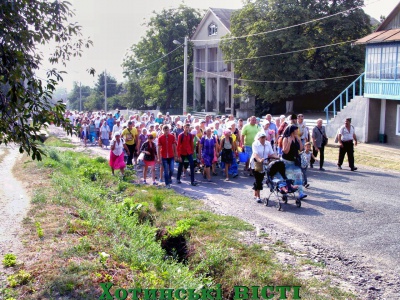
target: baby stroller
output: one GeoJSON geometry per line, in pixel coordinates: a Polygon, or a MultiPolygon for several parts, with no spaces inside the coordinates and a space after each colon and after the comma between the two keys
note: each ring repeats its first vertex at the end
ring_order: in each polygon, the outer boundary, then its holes
{"type": "Polygon", "coordinates": [[[301,200],[296,197],[296,192],[298,191],[298,187],[293,185],[294,181],[286,177],[285,166],[284,162],[278,160],[270,162],[268,165],[263,166],[266,172],[266,183],[269,189],[270,193],[267,197],[263,199],[264,204],[268,207],[269,199],[273,194],[279,200],[276,204],[276,209],[281,210],[282,206],[281,202],[287,204],[289,196],[294,199],[297,207],[301,207],[301,200]]]}

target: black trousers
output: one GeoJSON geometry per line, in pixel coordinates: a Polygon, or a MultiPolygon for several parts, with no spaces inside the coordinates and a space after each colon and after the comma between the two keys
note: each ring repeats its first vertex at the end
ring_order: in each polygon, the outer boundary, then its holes
{"type": "Polygon", "coordinates": [[[131,165],[133,164],[132,161],[134,153],[136,150],[136,144],[130,145],[126,144],[129,150],[128,160],[127,161],[127,165],[131,165]]]}
{"type": "Polygon", "coordinates": [[[349,165],[349,166],[352,170],[354,167],[354,146],[353,141],[345,141],[341,143],[344,144],[342,145],[344,146],[339,148],[339,154],[338,165],[342,166],[344,158],[347,152],[347,154],[349,165]]]}
{"type": "MultiPolygon", "coordinates": [[[[313,145],[313,156],[316,157],[317,157],[318,153],[319,152],[320,154],[320,158],[319,156],[320,162],[320,168],[322,168],[324,163],[324,154],[325,146],[321,146],[319,149],[319,151],[317,151],[315,147],[313,145]]],[[[311,156],[310,165],[312,165],[316,162],[315,161],[311,156]]]]}
{"type": "Polygon", "coordinates": [[[189,162],[191,179],[191,183],[195,182],[194,181],[194,164],[193,155],[191,154],[187,155],[181,155],[181,161],[178,166],[177,180],[180,180],[184,165],[184,160],[187,158],[189,162]]]}
{"type": "Polygon", "coordinates": [[[264,172],[262,173],[258,172],[254,170],[253,169],[253,173],[255,180],[255,182],[253,184],[253,190],[254,190],[258,191],[263,190],[263,184],[262,182],[264,178],[265,174],[264,172]]]}

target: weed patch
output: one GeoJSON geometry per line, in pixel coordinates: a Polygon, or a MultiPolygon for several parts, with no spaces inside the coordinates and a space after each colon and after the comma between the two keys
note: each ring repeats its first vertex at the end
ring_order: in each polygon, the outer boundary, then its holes
{"type": "Polygon", "coordinates": [[[8,276],[7,278],[9,286],[13,288],[19,286],[27,284],[32,278],[32,275],[24,270],[19,270],[16,274],[8,276]]]}
{"type": "Polygon", "coordinates": [[[16,265],[17,259],[15,255],[10,253],[6,254],[5,255],[2,262],[4,266],[8,268],[8,267],[12,267],[16,265]]]}
{"type": "Polygon", "coordinates": [[[58,147],[71,148],[75,148],[75,147],[73,144],[72,145],[68,139],[60,139],[54,136],[49,136],[44,143],[47,146],[58,147]]]}

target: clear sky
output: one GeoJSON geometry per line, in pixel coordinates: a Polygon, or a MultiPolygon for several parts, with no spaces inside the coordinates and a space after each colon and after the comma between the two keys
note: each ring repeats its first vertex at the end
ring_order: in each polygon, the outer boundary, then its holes
{"type": "MultiPolygon", "coordinates": [[[[152,11],[160,12],[163,8],[170,8],[177,7],[183,3],[188,6],[203,9],[208,9],[209,7],[224,8],[240,8],[242,5],[242,0],[143,0],[70,0],[76,13],[75,19],[83,28],[83,35],[90,38],[94,44],[90,49],[85,49],[82,57],[74,59],[67,64],[67,70],[68,74],[64,76],[64,82],[59,85],[66,87],[68,91],[72,88],[72,81],[82,82],[82,85],[86,85],[93,86],[99,72],[103,72],[106,69],[108,73],[116,78],[119,82],[123,81],[121,65],[126,52],[132,45],[137,43],[145,33],[147,29],[143,25],[153,16],[152,11]],[[91,67],[96,68],[96,74],[94,78],[85,71],[91,67]]],[[[399,0],[365,0],[365,12],[377,19],[382,15],[387,16],[394,8],[397,4],[399,0]]]]}

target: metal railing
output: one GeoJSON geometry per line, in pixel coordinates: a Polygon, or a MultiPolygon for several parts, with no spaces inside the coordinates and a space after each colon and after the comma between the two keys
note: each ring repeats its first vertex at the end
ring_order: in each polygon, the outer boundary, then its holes
{"type": "Polygon", "coordinates": [[[323,109],[326,113],[326,120],[328,125],[329,123],[329,112],[333,113],[333,117],[335,117],[337,113],[338,112],[343,109],[343,107],[349,103],[352,98],[353,100],[355,96],[359,96],[363,95],[363,85],[364,81],[365,73],[363,73],[355,80],[345,89],[332,101],[323,109]],[[351,98],[350,99],[349,94],[353,94],[351,98]],[[345,104],[344,102],[345,99],[345,104]]]}

